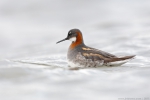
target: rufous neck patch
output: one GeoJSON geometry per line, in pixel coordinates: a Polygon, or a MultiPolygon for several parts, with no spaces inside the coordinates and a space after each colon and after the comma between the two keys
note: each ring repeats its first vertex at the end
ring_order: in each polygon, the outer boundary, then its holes
{"type": "Polygon", "coordinates": [[[69,48],[72,49],[79,45],[83,43],[83,38],[81,33],[79,32],[77,32],[77,34],[76,41],[74,43],[73,41],[69,48]]]}

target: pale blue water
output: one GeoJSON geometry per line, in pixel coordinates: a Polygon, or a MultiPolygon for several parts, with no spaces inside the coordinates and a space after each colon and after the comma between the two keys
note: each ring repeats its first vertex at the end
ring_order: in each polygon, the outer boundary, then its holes
{"type": "Polygon", "coordinates": [[[73,1],[63,0],[26,0],[22,1],[14,0],[1,0],[0,3],[0,55],[0,100],[150,100],[150,52],[150,1],[136,0],[131,1],[129,0],[97,0],[91,1],[79,0],[73,1]],[[82,31],[86,45],[117,55],[136,55],[136,58],[120,67],[108,67],[74,70],[68,70],[66,56],[70,41],[63,42],[57,45],[56,42],[66,37],[68,31],[73,28],[78,28],[82,31]]]}

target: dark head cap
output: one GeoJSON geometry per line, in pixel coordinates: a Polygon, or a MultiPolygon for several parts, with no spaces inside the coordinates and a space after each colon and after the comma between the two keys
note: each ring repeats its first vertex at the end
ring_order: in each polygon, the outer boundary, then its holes
{"type": "Polygon", "coordinates": [[[68,32],[68,36],[64,39],[63,40],[56,42],[59,43],[66,40],[71,40],[72,42],[76,42],[79,41],[77,42],[81,41],[83,44],[83,39],[81,31],[78,29],[72,29],[68,32]]]}

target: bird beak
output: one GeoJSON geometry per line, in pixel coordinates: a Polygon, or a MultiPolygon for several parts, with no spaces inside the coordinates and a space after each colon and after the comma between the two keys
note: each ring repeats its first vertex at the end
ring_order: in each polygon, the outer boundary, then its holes
{"type": "Polygon", "coordinates": [[[68,38],[64,38],[66,39],[61,40],[56,43],[57,44],[66,40],[68,40],[68,38]]]}

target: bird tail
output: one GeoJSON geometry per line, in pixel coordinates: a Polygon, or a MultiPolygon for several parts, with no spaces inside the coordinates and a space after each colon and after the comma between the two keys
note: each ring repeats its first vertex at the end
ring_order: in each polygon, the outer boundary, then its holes
{"type": "Polygon", "coordinates": [[[119,66],[127,62],[136,56],[134,55],[132,56],[127,56],[123,57],[109,58],[109,59],[105,61],[105,64],[111,66],[119,66]]]}
{"type": "Polygon", "coordinates": [[[106,60],[109,62],[121,61],[124,60],[131,59],[135,57],[135,55],[130,56],[120,57],[113,58],[106,60]]]}

